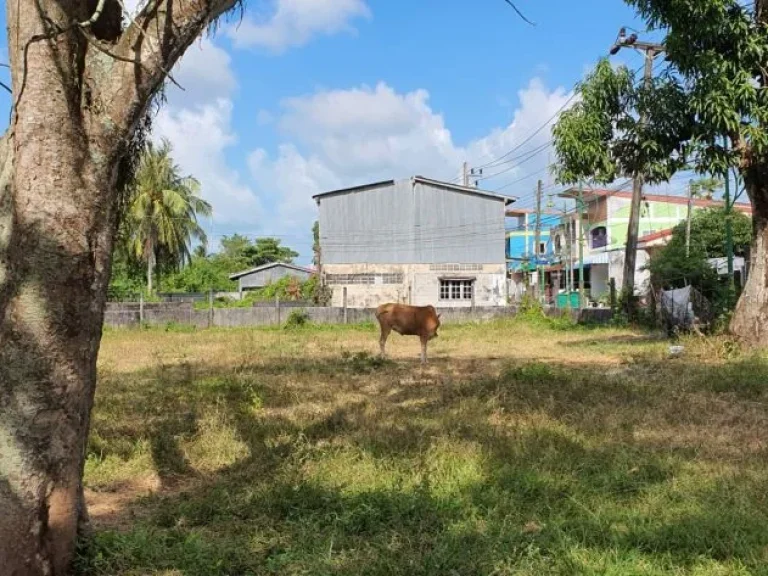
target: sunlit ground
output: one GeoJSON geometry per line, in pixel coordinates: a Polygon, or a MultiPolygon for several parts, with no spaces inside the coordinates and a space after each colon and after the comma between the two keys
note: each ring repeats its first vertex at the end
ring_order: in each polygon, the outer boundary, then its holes
{"type": "Polygon", "coordinates": [[[420,368],[418,339],[391,336],[389,361],[379,361],[376,329],[368,327],[301,328],[297,330],[109,331],[105,335],[86,475],[95,539],[80,550],[79,571],[89,575],[309,575],[696,574],[768,574],[768,362],[739,351],[727,340],[688,340],[683,358],[667,358],[668,342],[625,330],[568,328],[543,322],[509,321],[444,328],[430,347],[430,365],[420,368]]]}

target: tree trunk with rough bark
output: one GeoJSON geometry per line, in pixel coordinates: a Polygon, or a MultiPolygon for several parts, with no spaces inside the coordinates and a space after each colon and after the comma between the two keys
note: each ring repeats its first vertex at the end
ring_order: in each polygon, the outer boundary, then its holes
{"type": "Polygon", "coordinates": [[[747,171],[745,180],[753,209],[753,229],[754,235],[750,253],[749,276],[736,308],[730,327],[731,332],[746,344],[758,346],[768,346],[768,166],[761,170],[755,169],[747,171]]]}
{"type": "Polygon", "coordinates": [[[233,6],[235,0],[162,0],[149,2],[129,27],[123,31],[118,0],[105,0],[99,13],[96,0],[40,0],[7,3],[8,40],[14,107],[9,129],[0,141],[0,572],[5,576],[60,576],[69,573],[78,533],[87,521],[82,482],[90,415],[96,384],[96,365],[109,277],[118,196],[136,130],[170,69],[195,38],[225,10],[233,6]],[[84,24],[96,13],[101,15],[92,23],[84,24]]]}

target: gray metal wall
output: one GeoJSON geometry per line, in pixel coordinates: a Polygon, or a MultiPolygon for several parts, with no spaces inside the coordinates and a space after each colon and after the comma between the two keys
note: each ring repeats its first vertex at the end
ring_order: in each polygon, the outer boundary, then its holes
{"type": "Polygon", "coordinates": [[[344,264],[367,263],[371,264],[492,263],[505,263],[505,242],[504,201],[422,183],[413,184],[408,179],[381,188],[347,192],[320,198],[319,213],[322,256],[323,264],[344,264]]]}
{"type": "Polygon", "coordinates": [[[280,266],[276,266],[265,270],[257,272],[239,278],[239,282],[242,289],[257,288],[265,286],[270,283],[274,283],[285,276],[294,276],[302,281],[306,280],[310,277],[309,273],[302,271],[280,266]]]}

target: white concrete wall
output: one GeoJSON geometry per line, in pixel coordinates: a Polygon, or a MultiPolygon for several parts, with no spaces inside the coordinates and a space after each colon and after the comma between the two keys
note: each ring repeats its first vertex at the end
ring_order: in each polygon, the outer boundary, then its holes
{"type": "Polygon", "coordinates": [[[421,306],[430,304],[437,307],[450,308],[468,308],[472,306],[471,300],[445,301],[440,300],[440,277],[461,277],[474,278],[474,304],[479,307],[498,306],[506,306],[507,290],[505,268],[503,264],[495,265],[471,265],[472,269],[462,269],[462,265],[455,265],[459,270],[446,270],[446,266],[421,264],[401,265],[363,264],[325,264],[323,268],[324,275],[339,274],[385,274],[402,273],[404,282],[395,284],[329,284],[332,294],[331,306],[343,306],[343,287],[347,287],[347,307],[352,308],[374,308],[381,304],[389,302],[397,302],[421,306]]]}
{"type": "Polygon", "coordinates": [[[610,286],[609,265],[597,264],[591,266],[590,270],[591,288],[591,296],[593,300],[597,300],[610,292],[610,286]]]}
{"type": "MultiPolygon", "coordinates": [[[[644,250],[637,250],[635,273],[635,295],[644,295],[649,287],[650,279],[650,272],[644,269],[649,263],[650,259],[648,253],[644,250]]],[[[620,293],[623,282],[624,250],[616,250],[609,252],[609,277],[615,278],[618,293],[620,293]]]]}

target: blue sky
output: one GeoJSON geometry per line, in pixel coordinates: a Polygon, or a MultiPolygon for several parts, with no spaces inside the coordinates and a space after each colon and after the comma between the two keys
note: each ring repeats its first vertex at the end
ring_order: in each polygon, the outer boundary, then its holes
{"type": "MultiPolygon", "coordinates": [[[[314,207],[311,196],[321,191],[377,179],[417,174],[449,180],[457,176],[463,160],[480,166],[521,143],[568,101],[572,86],[612,44],[621,25],[644,27],[622,0],[516,0],[519,8],[538,25],[530,27],[502,0],[248,0],[243,22],[227,20],[214,35],[194,44],[173,74],[186,90],[170,87],[168,103],[156,118],[154,137],[169,137],[183,169],[201,179],[204,194],[213,204],[215,215],[205,226],[215,247],[222,234],[277,235],[301,253],[301,262],[309,262],[314,207]]],[[[482,183],[482,187],[519,196],[521,206],[531,205],[534,183],[551,159],[546,149],[523,164],[482,183]]],[[[545,129],[515,154],[543,146],[551,137],[545,129]]],[[[624,50],[616,59],[637,68],[643,63],[639,54],[624,50]]],[[[0,95],[0,122],[7,119],[9,97],[0,95]]],[[[143,0],[128,3],[135,10],[143,0]]]]}

